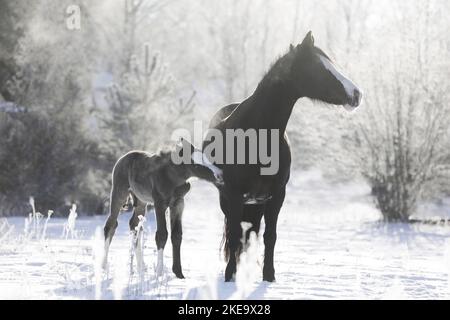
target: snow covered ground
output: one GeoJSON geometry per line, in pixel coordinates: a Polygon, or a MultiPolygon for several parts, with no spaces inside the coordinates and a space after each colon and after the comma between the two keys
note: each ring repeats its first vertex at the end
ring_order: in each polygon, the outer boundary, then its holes
{"type": "MultiPolygon", "coordinates": [[[[290,299],[388,299],[392,298],[417,299],[450,299],[450,226],[412,224],[384,224],[379,221],[380,216],[370,200],[368,187],[361,183],[332,185],[325,182],[318,172],[299,172],[292,177],[285,204],[280,215],[275,256],[277,282],[271,283],[261,282],[262,237],[253,244],[249,253],[243,258],[235,283],[223,283],[224,264],[219,248],[223,227],[223,218],[219,208],[217,191],[207,183],[196,181],[186,200],[182,257],[185,280],[176,279],[171,271],[171,252],[170,237],[165,252],[165,273],[159,278],[155,277],[156,247],[154,239],[155,220],[150,214],[145,225],[144,245],[145,273],[140,276],[135,272],[130,273],[130,239],[128,231],[129,213],[120,217],[118,230],[111,246],[109,271],[106,276],[98,267],[101,244],[101,231],[105,217],[81,218],[76,219],[74,238],[69,232],[67,240],[63,233],[67,219],[50,218],[44,235],[45,216],[38,226],[28,225],[25,233],[25,218],[11,218],[0,220],[0,299],[199,299],[205,298],[290,299]],[[32,236],[32,230],[39,230],[40,237],[32,236]]],[[[449,217],[450,205],[440,207],[421,206],[422,213],[449,217]]]]}

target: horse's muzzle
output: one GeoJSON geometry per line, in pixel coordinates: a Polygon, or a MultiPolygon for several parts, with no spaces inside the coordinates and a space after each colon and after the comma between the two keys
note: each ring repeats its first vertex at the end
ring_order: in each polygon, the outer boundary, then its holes
{"type": "Polygon", "coordinates": [[[352,96],[348,97],[348,101],[345,105],[344,103],[343,106],[347,111],[352,111],[358,107],[361,103],[362,99],[362,92],[357,88],[355,88],[353,92],[352,96]]]}
{"type": "Polygon", "coordinates": [[[362,93],[357,87],[354,91],[353,96],[351,103],[351,106],[355,108],[359,106],[361,104],[362,98],[362,93]]]}

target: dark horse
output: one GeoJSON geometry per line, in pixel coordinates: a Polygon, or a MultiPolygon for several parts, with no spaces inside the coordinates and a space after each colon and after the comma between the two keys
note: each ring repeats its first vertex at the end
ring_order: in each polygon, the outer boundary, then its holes
{"type": "MultiPolygon", "coordinates": [[[[353,109],[360,105],[362,95],[360,90],[347,78],[337,71],[331,59],[320,49],[314,45],[314,39],[310,31],[301,43],[295,47],[291,45],[288,53],[277,60],[258,85],[254,93],[241,103],[227,106],[218,111],[210,123],[210,129],[217,129],[225,138],[227,129],[241,129],[245,131],[253,129],[279,130],[278,150],[271,149],[271,142],[266,137],[268,151],[279,153],[279,170],[275,175],[262,176],[260,169],[265,166],[261,160],[254,164],[224,164],[216,163],[223,170],[224,186],[220,188],[220,205],[225,217],[225,250],[228,263],[225,272],[225,281],[231,281],[236,271],[242,236],[241,221],[249,221],[252,225],[250,231],[258,233],[262,216],[265,220],[265,228],[264,237],[265,251],[263,271],[263,280],[271,282],[275,280],[274,258],[274,249],[277,236],[276,229],[278,215],[285,198],[285,188],[290,176],[291,154],[285,130],[293,108],[298,99],[304,97],[335,105],[341,105],[349,109],[353,109]]],[[[244,150],[235,150],[234,154],[249,151],[249,143],[246,142],[244,150]]],[[[203,146],[204,150],[211,144],[212,140],[206,138],[203,146]]],[[[257,137],[259,147],[261,138],[257,137]]]]}
{"type": "Polygon", "coordinates": [[[142,271],[143,263],[140,237],[139,216],[145,216],[146,206],[149,202],[154,205],[157,223],[156,240],[158,252],[158,260],[156,270],[157,275],[161,275],[163,268],[163,252],[168,236],[165,213],[168,208],[170,212],[171,232],[171,237],[173,252],[173,263],[172,270],[178,278],[184,278],[182,271],[180,255],[180,248],[182,240],[182,215],[184,207],[184,197],[190,189],[190,184],[186,181],[193,176],[210,182],[219,187],[223,183],[221,170],[207,161],[201,151],[194,148],[190,143],[182,139],[181,141],[185,148],[151,154],[143,151],[131,151],[120,158],[115,165],[112,174],[112,184],[110,200],[110,212],[104,227],[105,247],[103,265],[105,269],[107,262],[109,247],[118,224],[117,219],[120,212],[125,205],[129,206],[130,197],[133,209],[133,215],[129,222],[130,230],[134,237],[134,242],[138,271],[142,271]],[[185,163],[175,164],[172,160],[172,152],[182,153],[187,149],[188,155],[191,160],[185,163]]]}

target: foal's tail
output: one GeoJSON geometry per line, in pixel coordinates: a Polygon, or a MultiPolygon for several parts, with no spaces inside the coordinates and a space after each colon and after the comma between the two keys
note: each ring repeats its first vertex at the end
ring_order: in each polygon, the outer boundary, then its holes
{"type": "Polygon", "coordinates": [[[122,188],[126,187],[128,190],[129,186],[129,183],[130,165],[132,161],[135,157],[134,153],[130,152],[122,156],[116,163],[113,169],[112,174],[112,188],[116,187],[120,184],[122,188]]]}
{"type": "Polygon", "coordinates": [[[112,179],[110,197],[110,216],[117,217],[120,211],[125,204],[129,205],[129,190],[130,186],[129,179],[129,168],[130,158],[132,158],[128,153],[119,159],[114,166],[112,173],[112,179]]]}
{"type": "Polygon", "coordinates": [[[125,204],[129,209],[131,204],[134,206],[137,202],[137,200],[134,194],[130,193],[130,190],[134,166],[136,161],[143,157],[147,156],[145,153],[137,151],[131,151],[122,156],[115,164],[112,173],[112,183],[110,197],[110,213],[117,214],[118,207],[122,208],[125,204]]]}

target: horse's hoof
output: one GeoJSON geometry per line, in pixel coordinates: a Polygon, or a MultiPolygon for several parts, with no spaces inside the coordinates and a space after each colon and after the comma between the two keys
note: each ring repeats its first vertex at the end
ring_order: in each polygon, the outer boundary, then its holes
{"type": "Polygon", "coordinates": [[[230,273],[229,275],[226,271],[225,278],[225,282],[234,282],[235,280],[235,273],[230,273]]]}
{"type": "Polygon", "coordinates": [[[275,277],[274,273],[270,274],[263,274],[263,281],[271,282],[275,282],[275,277]]]}
{"type": "Polygon", "coordinates": [[[182,271],[181,266],[177,267],[172,267],[172,271],[178,279],[183,279],[185,278],[182,271]]]}
{"type": "Polygon", "coordinates": [[[274,276],[270,277],[263,277],[263,281],[271,282],[275,282],[276,280],[274,276]]]}
{"type": "Polygon", "coordinates": [[[273,270],[263,270],[263,281],[272,282],[276,281],[275,280],[275,270],[271,269],[273,270]]]}
{"type": "Polygon", "coordinates": [[[236,271],[230,271],[230,270],[228,267],[225,272],[225,282],[233,282],[235,278],[235,275],[236,271]]]}

